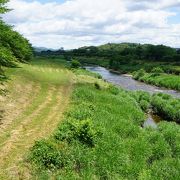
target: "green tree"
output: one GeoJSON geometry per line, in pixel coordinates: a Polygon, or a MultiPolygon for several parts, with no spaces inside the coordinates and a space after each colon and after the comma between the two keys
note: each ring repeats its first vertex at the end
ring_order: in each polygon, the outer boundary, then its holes
{"type": "Polygon", "coordinates": [[[8,0],[0,0],[0,14],[6,13],[8,11],[10,10],[6,7],[6,3],[10,1],[8,0]]]}
{"type": "MultiPolygon", "coordinates": [[[[0,20],[0,77],[4,77],[2,66],[11,67],[15,66],[15,63],[18,62],[24,62],[30,60],[33,54],[32,51],[32,47],[31,45],[26,38],[25,38],[20,34],[12,29],[12,27],[8,25],[1,19],[0,20]]],[[[5,13],[10,10],[6,7],[6,2],[7,4],[8,0],[0,0],[0,15],[5,13]]]]}

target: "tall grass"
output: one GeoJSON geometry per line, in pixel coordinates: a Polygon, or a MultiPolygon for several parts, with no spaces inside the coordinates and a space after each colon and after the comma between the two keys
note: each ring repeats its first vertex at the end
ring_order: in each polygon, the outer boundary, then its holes
{"type": "Polygon", "coordinates": [[[135,73],[134,74],[134,78],[137,80],[141,80],[139,81],[145,82],[149,84],[152,84],[160,87],[164,87],[169,89],[180,90],[180,77],[179,75],[175,75],[162,73],[156,74],[158,73],[145,73],[147,72],[142,73],[142,70],[140,70],[135,73]]]}
{"type": "Polygon", "coordinates": [[[176,179],[180,176],[179,151],[179,126],[174,123],[168,123],[164,122],[159,124],[158,129],[142,129],[141,125],[145,118],[144,114],[135,99],[126,92],[122,90],[116,90],[111,87],[106,89],[97,89],[94,85],[77,85],[72,96],[71,107],[65,115],[63,123],[59,125],[57,129],[50,139],[37,142],[31,150],[29,157],[35,168],[34,173],[34,178],[49,178],[53,176],[58,179],[139,179],[176,179]]]}

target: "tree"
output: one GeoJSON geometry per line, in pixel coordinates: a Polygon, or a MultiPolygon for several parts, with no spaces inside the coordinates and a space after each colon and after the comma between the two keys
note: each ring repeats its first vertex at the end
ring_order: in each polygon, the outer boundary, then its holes
{"type": "Polygon", "coordinates": [[[167,56],[171,56],[171,57],[176,54],[176,50],[170,47],[169,47],[162,45],[156,45],[158,46],[153,45],[149,45],[147,48],[147,57],[148,59],[159,60],[163,60],[163,58],[167,56]]]}
{"type": "MultiPolygon", "coordinates": [[[[32,51],[32,47],[31,45],[26,38],[25,38],[20,34],[12,29],[12,27],[8,25],[1,19],[0,20],[0,77],[1,77],[3,73],[2,66],[12,67],[16,65],[14,64],[17,62],[24,62],[30,60],[33,54],[32,51]]],[[[0,0],[0,14],[3,14],[10,10],[6,7],[6,3],[9,1],[7,0],[0,0]]]]}
{"type": "Polygon", "coordinates": [[[180,49],[178,49],[177,52],[177,54],[180,54],[180,49]]]}
{"type": "Polygon", "coordinates": [[[3,14],[7,12],[8,11],[10,10],[4,5],[8,2],[10,1],[8,0],[0,0],[0,14],[3,14]]]}

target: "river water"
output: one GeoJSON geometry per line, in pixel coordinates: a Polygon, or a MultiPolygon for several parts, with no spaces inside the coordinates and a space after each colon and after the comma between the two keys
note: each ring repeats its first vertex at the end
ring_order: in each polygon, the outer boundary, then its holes
{"type": "MultiPolygon", "coordinates": [[[[105,80],[113,84],[121,87],[125,89],[135,91],[140,90],[148,92],[152,94],[155,93],[162,92],[160,93],[165,93],[171,95],[176,98],[180,98],[180,92],[178,92],[174,90],[169,90],[164,88],[160,88],[155,86],[146,84],[135,80],[130,76],[128,75],[123,75],[116,73],[110,71],[103,67],[95,66],[86,66],[85,68],[90,71],[97,73],[99,73],[102,77],[105,80]]],[[[160,118],[157,116],[150,114],[148,114],[148,118],[146,122],[145,122],[143,126],[145,127],[149,126],[154,127],[156,127],[158,122],[160,121],[160,118]]]]}

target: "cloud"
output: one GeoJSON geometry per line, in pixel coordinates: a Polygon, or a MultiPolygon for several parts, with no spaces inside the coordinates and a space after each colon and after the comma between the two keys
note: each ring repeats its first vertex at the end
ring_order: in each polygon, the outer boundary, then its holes
{"type": "Polygon", "coordinates": [[[68,49],[86,45],[97,45],[109,42],[130,42],[153,43],[160,44],[162,43],[173,46],[180,46],[180,33],[178,30],[180,23],[172,24],[168,23],[168,18],[175,16],[177,13],[172,11],[171,8],[180,7],[180,0],[100,0],[69,0],[62,3],[55,2],[45,3],[41,3],[37,1],[29,2],[22,0],[10,0],[9,7],[15,9],[3,17],[5,21],[15,26],[14,28],[28,38],[34,46],[44,46],[54,48],[64,47],[68,49]]]}

